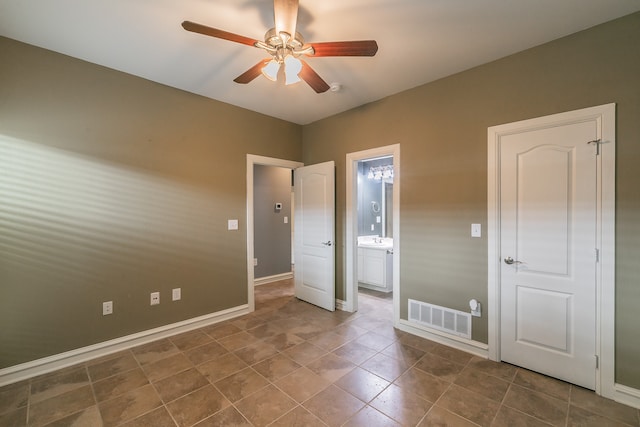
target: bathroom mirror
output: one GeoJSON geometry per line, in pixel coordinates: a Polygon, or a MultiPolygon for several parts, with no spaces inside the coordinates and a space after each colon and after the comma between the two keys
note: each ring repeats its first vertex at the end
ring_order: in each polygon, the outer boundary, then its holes
{"type": "Polygon", "coordinates": [[[358,162],[358,230],[359,236],[368,236],[393,237],[393,164],[392,158],[387,157],[358,162]]]}

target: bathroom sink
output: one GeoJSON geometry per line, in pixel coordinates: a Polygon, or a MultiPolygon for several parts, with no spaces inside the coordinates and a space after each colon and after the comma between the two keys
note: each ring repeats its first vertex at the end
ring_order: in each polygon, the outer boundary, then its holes
{"type": "Polygon", "coordinates": [[[384,242],[380,243],[374,242],[369,242],[365,243],[362,243],[358,244],[358,247],[375,248],[382,248],[380,249],[387,248],[392,248],[393,244],[388,243],[384,242]]]}
{"type": "Polygon", "coordinates": [[[358,239],[358,247],[368,248],[389,249],[393,248],[393,238],[376,238],[368,237],[364,238],[360,237],[358,239]]]}

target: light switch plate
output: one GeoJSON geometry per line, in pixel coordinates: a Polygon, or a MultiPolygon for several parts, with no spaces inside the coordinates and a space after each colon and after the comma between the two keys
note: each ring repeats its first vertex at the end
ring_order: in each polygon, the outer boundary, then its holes
{"type": "Polygon", "coordinates": [[[481,237],[481,224],[471,224],[471,237],[481,237]]]}
{"type": "Polygon", "coordinates": [[[229,219],[228,222],[228,230],[238,230],[238,220],[236,219],[229,219]]]}

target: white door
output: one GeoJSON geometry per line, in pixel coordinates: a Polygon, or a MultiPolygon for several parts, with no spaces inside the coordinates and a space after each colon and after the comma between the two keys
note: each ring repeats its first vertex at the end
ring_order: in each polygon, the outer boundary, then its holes
{"type": "Polygon", "coordinates": [[[335,214],[335,166],[333,161],[299,168],[294,171],[295,179],[294,187],[295,209],[295,293],[297,298],[331,311],[335,311],[335,244],[334,240],[335,230],[334,222],[335,214]]]}
{"type": "Polygon", "coordinates": [[[574,121],[550,125],[502,136],[500,144],[500,215],[501,289],[501,359],[587,388],[594,389],[596,376],[596,270],[597,264],[596,193],[596,144],[588,142],[598,139],[600,130],[597,121],[574,121]]]}

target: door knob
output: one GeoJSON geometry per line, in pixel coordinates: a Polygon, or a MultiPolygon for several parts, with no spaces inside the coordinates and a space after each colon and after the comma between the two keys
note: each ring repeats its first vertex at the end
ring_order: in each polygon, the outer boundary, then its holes
{"type": "Polygon", "coordinates": [[[504,259],[504,262],[509,265],[516,264],[520,264],[523,262],[515,260],[511,257],[509,255],[508,257],[504,259]]]}
{"type": "Polygon", "coordinates": [[[326,241],[328,242],[322,242],[323,245],[327,246],[331,246],[332,244],[332,242],[330,241],[326,241]]]}

